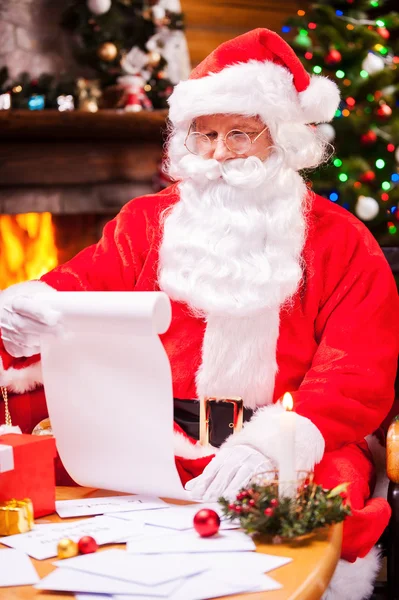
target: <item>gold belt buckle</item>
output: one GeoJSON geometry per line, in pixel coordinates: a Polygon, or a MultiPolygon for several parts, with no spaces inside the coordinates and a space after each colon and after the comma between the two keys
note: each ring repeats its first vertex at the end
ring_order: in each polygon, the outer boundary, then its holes
{"type": "Polygon", "coordinates": [[[200,397],[199,431],[199,441],[202,446],[206,446],[209,445],[209,424],[210,404],[214,402],[233,404],[233,422],[229,423],[229,427],[233,429],[233,433],[239,432],[242,428],[243,424],[243,399],[240,397],[233,397],[229,398],[221,397],[200,397]]]}

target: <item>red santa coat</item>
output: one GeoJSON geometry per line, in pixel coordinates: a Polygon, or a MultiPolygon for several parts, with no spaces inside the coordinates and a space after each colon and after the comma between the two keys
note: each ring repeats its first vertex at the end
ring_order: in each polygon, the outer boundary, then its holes
{"type": "MultiPolygon", "coordinates": [[[[281,310],[279,336],[276,351],[278,370],[275,381],[274,403],[287,391],[292,392],[296,412],[317,427],[307,433],[306,427],[297,449],[307,465],[320,461],[316,447],[323,440],[326,449],[322,460],[315,468],[316,479],[327,487],[346,481],[350,482],[349,493],[353,514],[345,523],[342,557],[352,561],[366,555],[376,542],[388,522],[390,511],[386,500],[379,498],[369,499],[373,478],[373,465],[364,438],[378,427],[391,408],[399,339],[397,321],[398,299],[394,280],[378,245],[363,225],[346,211],[311,193],[311,209],[308,216],[308,230],[303,255],[305,265],[303,283],[289,308],[281,310]]],[[[84,250],[70,261],[42,277],[42,281],[59,290],[111,291],[159,291],[157,280],[158,251],[162,233],[159,225],[161,213],[180,199],[175,185],[157,194],[138,198],[125,205],[117,217],[106,225],[102,238],[98,243],[84,250]]],[[[174,396],[183,399],[196,398],[195,377],[201,362],[201,352],[205,329],[205,322],[191,315],[186,305],[172,301],[172,320],[170,328],[161,338],[171,364],[174,396]]],[[[23,393],[41,383],[40,367],[35,356],[30,359],[12,359],[2,348],[0,382],[12,391],[23,393]]],[[[272,412],[264,412],[237,436],[237,443],[252,442],[269,457],[273,457],[272,412]]],[[[178,452],[194,460],[180,460],[177,465],[184,481],[199,474],[212,457],[196,458],[196,447],[187,444],[189,451],[178,452]]],[[[237,339],[237,352],[241,345],[237,339]]],[[[15,411],[14,421],[19,422],[15,411]]]]}

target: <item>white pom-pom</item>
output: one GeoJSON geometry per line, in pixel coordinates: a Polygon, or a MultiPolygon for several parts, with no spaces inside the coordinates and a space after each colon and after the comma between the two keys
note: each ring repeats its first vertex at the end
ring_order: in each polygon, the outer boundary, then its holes
{"type": "Polygon", "coordinates": [[[109,11],[110,9],[112,4],[112,0],[87,0],[87,5],[89,9],[93,14],[97,15],[101,15],[109,11]]]}
{"type": "Polygon", "coordinates": [[[308,123],[322,123],[332,120],[338,107],[340,99],[340,94],[338,86],[331,80],[326,77],[313,75],[310,80],[310,84],[305,90],[299,93],[299,99],[303,112],[305,118],[308,123]]]}
{"type": "Polygon", "coordinates": [[[362,69],[366,71],[367,73],[372,74],[376,73],[384,69],[385,65],[384,60],[380,57],[371,52],[369,52],[367,56],[362,63],[362,69]]]}
{"type": "Polygon", "coordinates": [[[325,141],[330,142],[334,140],[336,134],[333,126],[327,123],[322,123],[317,126],[317,131],[319,134],[325,141]]]}
{"type": "Polygon", "coordinates": [[[373,219],[378,215],[379,211],[379,204],[374,198],[370,197],[363,196],[359,196],[358,200],[355,207],[355,213],[361,220],[365,221],[369,221],[373,219]]]}

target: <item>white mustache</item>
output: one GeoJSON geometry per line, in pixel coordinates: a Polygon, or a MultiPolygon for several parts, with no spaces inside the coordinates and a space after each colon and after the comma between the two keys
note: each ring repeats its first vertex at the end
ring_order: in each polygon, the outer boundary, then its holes
{"type": "Polygon", "coordinates": [[[214,159],[205,159],[201,157],[190,155],[184,156],[179,162],[179,172],[184,176],[195,181],[200,184],[205,184],[209,181],[214,181],[220,178],[229,185],[239,188],[255,189],[267,180],[269,181],[276,176],[282,165],[282,159],[276,154],[271,155],[266,162],[262,162],[258,157],[253,156],[246,158],[239,158],[226,161],[222,163],[214,159]]]}

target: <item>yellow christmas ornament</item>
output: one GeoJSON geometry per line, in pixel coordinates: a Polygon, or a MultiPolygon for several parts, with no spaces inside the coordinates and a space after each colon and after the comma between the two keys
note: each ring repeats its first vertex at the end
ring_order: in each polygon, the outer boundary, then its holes
{"type": "Polygon", "coordinates": [[[68,538],[63,538],[58,542],[57,549],[57,555],[59,559],[64,559],[73,557],[78,555],[79,551],[78,548],[78,544],[72,540],[68,538]]]}
{"type": "Polygon", "coordinates": [[[111,42],[104,42],[104,43],[100,45],[97,51],[97,54],[100,59],[106,62],[112,62],[116,58],[118,54],[118,50],[115,44],[111,42]]]}

